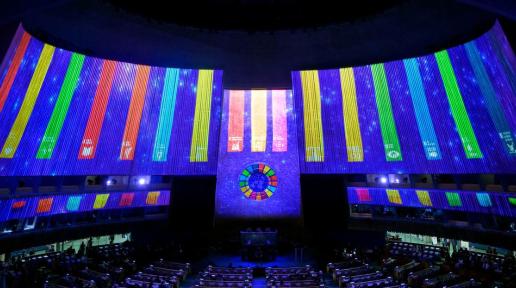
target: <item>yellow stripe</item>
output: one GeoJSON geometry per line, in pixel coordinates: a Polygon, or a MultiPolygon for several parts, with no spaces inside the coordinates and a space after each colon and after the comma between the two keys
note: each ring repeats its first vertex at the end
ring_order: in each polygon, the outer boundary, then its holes
{"type": "Polygon", "coordinates": [[[99,209],[104,208],[107,203],[108,199],[110,195],[111,194],[108,193],[104,194],[97,194],[94,202],[93,209],[99,209]]]}
{"type": "Polygon", "coordinates": [[[153,205],[157,204],[158,198],[160,195],[160,191],[151,191],[153,192],[148,192],[146,200],[146,204],[149,205],[153,205]]]}
{"type": "Polygon", "coordinates": [[[309,71],[301,71],[301,78],[303,93],[304,122],[305,134],[305,144],[306,162],[324,162],[324,151],[323,136],[321,114],[321,101],[318,71],[314,70],[309,71]]]}
{"type": "Polygon", "coordinates": [[[388,196],[389,202],[396,204],[402,204],[402,201],[398,190],[392,189],[386,189],[387,194],[388,196]]]}
{"type": "Polygon", "coordinates": [[[208,147],[209,129],[211,109],[211,102],[213,83],[213,70],[199,70],[199,74],[198,78],[197,87],[196,102],[194,120],[194,124],[192,136],[190,158],[190,162],[208,162],[208,147]]]}
{"type": "Polygon", "coordinates": [[[363,150],[360,127],[359,126],[358,112],[354,74],[352,68],[340,69],[340,75],[342,94],[342,98],[343,112],[345,135],[347,150],[347,157],[349,162],[363,162],[363,150]]]}
{"type": "Polygon", "coordinates": [[[429,195],[428,191],[422,190],[416,190],[417,195],[418,199],[423,206],[433,206],[432,203],[431,199],[429,195]]]}
{"type": "Polygon", "coordinates": [[[39,93],[47,72],[55,50],[55,47],[45,44],[42,51],[33,75],[28,87],[22,104],[19,112],[9,133],[6,141],[0,154],[0,158],[13,158],[23,134],[32,112],[39,93]]]}
{"type": "Polygon", "coordinates": [[[267,90],[252,90],[251,93],[251,152],[263,152],[266,150],[267,130],[267,90]]]}

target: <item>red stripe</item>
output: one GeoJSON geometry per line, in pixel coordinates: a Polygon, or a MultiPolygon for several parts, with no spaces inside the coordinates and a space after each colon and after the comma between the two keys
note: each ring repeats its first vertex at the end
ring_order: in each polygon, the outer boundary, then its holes
{"type": "Polygon", "coordinates": [[[136,79],[134,85],[128,115],[126,121],[120,154],[120,160],[133,160],[140,124],[144,103],[150,71],[150,66],[137,65],[136,79]]]}
{"type": "Polygon", "coordinates": [[[21,201],[17,201],[12,204],[12,208],[15,209],[21,208],[25,206],[26,205],[26,201],[24,200],[19,200],[21,201]]]}
{"type": "Polygon", "coordinates": [[[357,197],[358,195],[358,200],[361,202],[370,202],[371,200],[370,194],[368,189],[364,189],[362,188],[360,189],[356,189],[357,197]]]}
{"type": "Polygon", "coordinates": [[[122,195],[119,203],[119,207],[122,207],[131,206],[134,198],[134,193],[123,193],[122,195]]]}
{"type": "Polygon", "coordinates": [[[116,63],[115,61],[104,60],[103,64],[101,74],[92,106],[80,149],[78,159],[92,159],[94,158],[103,122],[115,73],[116,63]]]}
{"type": "Polygon", "coordinates": [[[229,112],[228,129],[228,133],[227,152],[239,152],[243,151],[243,145],[244,123],[244,91],[240,90],[229,90],[229,112]]]}
{"type": "Polygon", "coordinates": [[[23,31],[23,35],[19,44],[16,50],[16,52],[10,65],[6,75],[0,88],[0,111],[2,111],[4,105],[14,80],[22,61],[24,55],[26,51],[31,38],[29,34],[23,31]]]}

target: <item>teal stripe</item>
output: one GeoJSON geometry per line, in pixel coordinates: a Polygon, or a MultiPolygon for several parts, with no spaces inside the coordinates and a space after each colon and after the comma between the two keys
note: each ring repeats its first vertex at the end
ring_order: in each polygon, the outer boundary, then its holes
{"type": "Polygon", "coordinates": [[[82,198],[82,196],[70,196],[68,199],[66,206],[66,210],[69,211],[78,211],[79,209],[82,198]]]}
{"type": "Polygon", "coordinates": [[[401,149],[399,143],[396,126],[395,124],[387,81],[383,64],[375,64],[371,66],[375,90],[375,94],[380,123],[386,158],[387,161],[401,161],[402,159],[401,149]]]}
{"type": "Polygon", "coordinates": [[[442,158],[436,134],[434,128],[433,123],[429,109],[424,88],[419,69],[418,63],[416,58],[411,58],[403,60],[408,81],[409,88],[420,136],[423,143],[423,146],[427,160],[437,160],[442,158]]]}
{"type": "Polygon", "coordinates": [[[477,47],[471,42],[466,44],[465,45],[465,49],[474,72],[481,91],[484,97],[489,114],[502,141],[508,153],[512,156],[516,155],[516,141],[510,127],[495,91],[493,87],[478,51],[477,47]]]}
{"type": "Polygon", "coordinates": [[[492,205],[492,203],[490,197],[488,193],[483,192],[481,193],[476,193],[476,196],[480,206],[485,207],[491,207],[492,205]]]}
{"type": "Polygon", "coordinates": [[[82,69],[85,58],[84,55],[73,53],[57,100],[55,106],[48,124],[40,146],[36,156],[37,159],[49,159],[52,155],[53,150],[57,142],[65,119],[67,114],[70,103],[78,82],[80,73],[82,69]]]}
{"type": "Polygon", "coordinates": [[[435,56],[442,79],[454,121],[462,142],[464,151],[468,159],[484,158],[481,151],[465,106],[463,100],[449,56],[447,51],[444,50],[436,53],[435,56]]]}
{"type": "Polygon", "coordinates": [[[158,123],[153,150],[153,161],[163,162],[167,160],[168,153],[174,117],[178,84],[179,82],[179,69],[173,68],[167,68],[162,95],[162,98],[158,123]]]}

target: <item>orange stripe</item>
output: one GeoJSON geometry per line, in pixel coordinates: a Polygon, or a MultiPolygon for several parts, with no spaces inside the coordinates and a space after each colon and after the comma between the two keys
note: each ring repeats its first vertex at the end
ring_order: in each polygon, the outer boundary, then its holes
{"type": "Polygon", "coordinates": [[[95,155],[96,150],[105,115],[114,77],[115,73],[116,63],[115,61],[105,60],[103,64],[100,78],[88,120],[79,152],[78,159],[93,159],[95,155]]]}
{"type": "Polygon", "coordinates": [[[140,124],[145,98],[150,71],[150,66],[137,65],[136,78],[133,89],[128,115],[126,121],[120,156],[120,160],[133,160],[140,124]]]}
{"type": "Polygon", "coordinates": [[[6,75],[0,88],[0,113],[2,110],[16,75],[21,64],[22,60],[27,48],[30,41],[31,37],[27,32],[23,32],[23,35],[17,48],[16,47],[16,52],[10,65],[6,75]]]}

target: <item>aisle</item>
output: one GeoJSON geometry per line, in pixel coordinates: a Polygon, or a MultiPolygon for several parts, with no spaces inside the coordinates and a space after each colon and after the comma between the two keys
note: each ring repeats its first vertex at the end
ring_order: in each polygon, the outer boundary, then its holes
{"type": "Polygon", "coordinates": [[[265,277],[255,277],[252,282],[252,287],[255,288],[262,288],[267,287],[266,285],[266,281],[265,277]]]}

